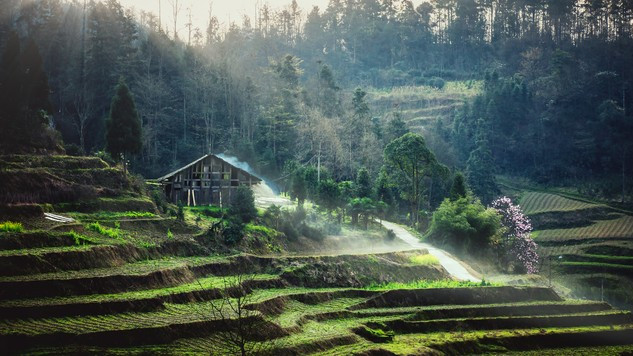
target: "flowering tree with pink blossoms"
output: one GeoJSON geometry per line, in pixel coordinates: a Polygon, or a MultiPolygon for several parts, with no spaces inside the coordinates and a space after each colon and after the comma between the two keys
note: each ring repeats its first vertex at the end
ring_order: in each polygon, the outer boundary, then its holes
{"type": "Polygon", "coordinates": [[[537,245],[530,236],[532,230],[532,226],[528,217],[524,215],[520,207],[513,204],[511,199],[505,196],[494,200],[490,205],[502,216],[501,223],[504,228],[503,241],[501,243],[506,264],[509,264],[513,261],[517,261],[525,270],[529,274],[538,273],[539,257],[537,253],[537,245]]]}

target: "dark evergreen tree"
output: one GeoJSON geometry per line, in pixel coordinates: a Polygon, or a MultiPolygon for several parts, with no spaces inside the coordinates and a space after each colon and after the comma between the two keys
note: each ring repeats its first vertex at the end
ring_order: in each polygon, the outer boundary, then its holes
{"type": "Polygon", "coordinates": [[[450,200],[456,200],[461,198],[465,198],[468,194],[464,175],[460,171],[454,175],[453,182],[449,194],[450,200]]]}
{"type": "Polygon", "coordinates": [[[472,189],[475,195],[479,197],[484,204],[490,203],[499,193],[499,189],[496,182],[494,161],[486,139],[485,134],[481,132],[483,124],[480,123],[480,132],[477,143],[476,149],[472,151],[467,162],[467,169],[466,171],[469,185],[472,189]]]}
{"type": "Polygon", "coordinates": [[[127,160],[130,155],[139,153],[142,147],[142,133],[141,122],[138,115],[133,97],[123,78],[120,79],[116,89],[116,93],[112,99],[110,110],[110,114],[106,122],[106,148],[113,158],[118,161],[123,160],[124,169],[127,173],[127,160]]]}
{"type": "Polygon", "coordinates": [[[16,33],[12,33],[9,37],[2,58],[0,73],[0,140],[0,150],[6,152],[39,152],[51,150],[58,150],[59,143],[54,130],[49,128],[49,116],[52,112],[52,106],[49,99],[49,88],[48,81],[37,46],[33,40],[29,38],[23,52],[20,51],[20,41],[16,33]]]}
{"type": "Polygon", "coordinates": [[[257,210],[255,206],[255,202],[253,192],[251,188],[242,184],[235,192],[235,194],[232,198],[229,208],[231,215],[243,223],[247,223],[253,221],[257,216],[257,210]]]}
{"type": "Polygon", "coordinates": [[[363,167],[358,170],[356,180],[356,196],[360,198],[371,197],[373,189],[372,190],[372,185],[368,170],[363,167]]]}

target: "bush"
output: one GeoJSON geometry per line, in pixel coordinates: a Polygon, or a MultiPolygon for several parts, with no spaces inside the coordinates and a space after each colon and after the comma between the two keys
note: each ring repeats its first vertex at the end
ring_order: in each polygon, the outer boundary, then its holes
{"type": "Polygon", "coordinates": [[[87,225],[86,228],[90,231],[92,231],[111,238],[117,238],[117,239],[121,237],[120,234],[119,226],[118,222],[114,224],[116,227],[114,229],[102,226],[98,222],[94,222],[87,225]]]}
{"type": "Polygon", "coordinates": [[[445,81],[441,78],[437,77],[434,77],[428,80],[428,85],[434,88],[439,89],[443,89],[445,85],[445,81]]]}
{"type": "Polygon", "coordinates": [[[244,230],[245,226],[241,220],[235,219],[228,219],[226,222],[222,231],[222,235],[224,239],[224,242],[228,245],[236,245],[240,243],[244,236],[244,230]]]}
{"type": "Polygon", "coordinates": [[[86,154],[85,153],[82,147],[74,143],[64,144],[64,148],[67,156],[83,156],[86,154]]]}
{"type": "Polygon", "coordinates": [[[429,254],[423,254],[419,255],[411,256],[410,259],[411,263],[416,265],[431,266],[435,265],[439,265],[440,263],[437,257],[434,256],[429,254]]]}
{"type": "Polygon", "coordinates": [[[301,229],[301,234],[304,236],[313,240],[320,241],[325,237],[325,234],[319,229],[315,227],[312,227],[306,224],[307,223],[302,223],[300,227],[301,229]]]}
{"type": "Polygon", "coordinates": [[[17,222],[5,221],[7,222],[0,223],[0,232],[22,232],[24,229],[22,223],[17,222]]]}
{"type": "Polygon", "coordinates": [[[251,188],[247,186],[239,186],[233,199],[230,205],[230,213],[241,220],[243,223],[247,223],[253,220],[257,217],[257,210],[255,206],[254,198],[253,193],[251,188]]]}
{"type": "Polygon", "coordinates": [[[115,166],[116,164],[115,160],[110,156],[110,154],[105,151],[99,151],[94,153],[94,156],[99,158],[106,162],[107,164],[111,166],[115,166]]]}
{"type": "Polygon", "coordinates": [[[433,214],[430,230],[427,234],[427,238],[432,241],[445,245],[449,245],[458,250],[474,252],[479,251],[483,248],[488,247],[493,238],[498,232],[500,225],[500,217],[494,209],[486,208],[477,200],[468,197],[452,201],[446,198],[433,214]]]}

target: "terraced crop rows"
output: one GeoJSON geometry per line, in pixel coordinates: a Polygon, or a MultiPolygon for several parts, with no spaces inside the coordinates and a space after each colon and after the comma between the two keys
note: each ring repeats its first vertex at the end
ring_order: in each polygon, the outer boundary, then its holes
{"type": "Polygon", "coordinates": [[[536,192],[528,192],[523,195],[520,200],[519,203],[525,213],[529,215],[532,214],[536,214],[548,212],[560,212],[580,210],[599,207],[600,205],[567,198],[557,195],[548,193],[536,192]]]}
{"type": "MultiPolygon", "coordinates": [[[[71,353],[78,352],[212,353],[221,354],[213,338],[220,324],[213,307],[224,306],[225,315],[235,315],[220,296],[227,291],[233,299],[245,292],[250,296],[244,320],[261,320],[280,329],[284,335],[273,340],[274,354],[346,354],[381,349],[401,353],[449,349],[465,351],[484,352],[491,338],[526,340],[533,337],[551,337],[564,339],[564,335],[600,332],[614,336],[616,344],[633,343],[633,322],[630,313],[616,310],[604,303],[562,299],[548,288],[492,286],[481,287],[453,282],[409,282],[395,279],[356,288],[341,283],[359,283],[348,276],[332,275],[332,271],[358,272],[370,267],[384,270],[383,275],[395,276],[399,270],[404,275],[413,268],[428,269],[430,276],[446,276],[437,271],[438,266],[422,266],[414,264],[422,256],[420,251],[377,256],[276,257],[238,256],[167,256],[109,267],[47,273],[32,273],[0,277],[0,285],[12,288],[0,291],[0,342],[9,352],[71,353]],[[384,344],[373,341],[361,330],[373,330],[378,333],[395,331],[394,341],[384,344]],[[235,288],[236,272],[252,273],[239,290],[235,288]],[[33,283],[45,283],[52,289],[21,291],[33,283]],[[462,349],[464,341],[479,345],[462,349]],[[605,324],[614,325],[607,330],[605,324]]],[[[106,246],[105,241],[82,248],[46,246],[48,241],[56,245],[57,239],[32,244],[37,248],[20,250],[17,255],[51,252],[63,255],[87,253],[95,246],[106,246]]],[[[508,342],[507,350],[520,349],[518,341],[508,342]]],[[[7,250],[0,257],[15,255],[15,251],[7,250]]],[[[122,249],[113,249],[112,254],[124,254],[122,249]]],[[[123,256],[110,256],[116,260],[123,256]]]]}
{"type": "Polygon", "coordinates": [[[552,229],[539,231],[537,235],[537,241],[559,241],[572,240],[595,239],[633,239],[633,217],[626,215],[621,215],[619,218],[611,220],[600,220],[589,226],[564,229],[552,229]]]}

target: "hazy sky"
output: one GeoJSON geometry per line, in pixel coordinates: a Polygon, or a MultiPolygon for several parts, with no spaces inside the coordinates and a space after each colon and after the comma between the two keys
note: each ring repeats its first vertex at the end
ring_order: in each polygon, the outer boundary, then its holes
{"type": "MultiPolygon", "coordinates": [[[[252,19],[255,17],[256,9],[267,3],[274,10],[278,10],[282,9],[290,4],[292,0],[119,0],[125,7],[133,7],[137,13],[141,10],[152,12],[158,14],[160,1],[161,21],[164,29],[166,25],[169,32],[173,33],[173,15],[172,4],[176,1],[178,2],[180,9],[178,16],[178,30],[182,38],[186,30],[185,25],[188,21],[189,8],[191,11],[193,28],[198,27],[205,34],[209,16],[210,5],[214,15],[218,17],[222,29],[226,29],[231,21],[241,25],[243,15],[248,15],[252,19]]],[[[311,10],[314,5],[319,6],[322,11],[326,9],[329,0],[296,0],[302,11],[302,17],[311,10]]],[[[416,5],[424,0],[413,0],[416,5]]]]}

